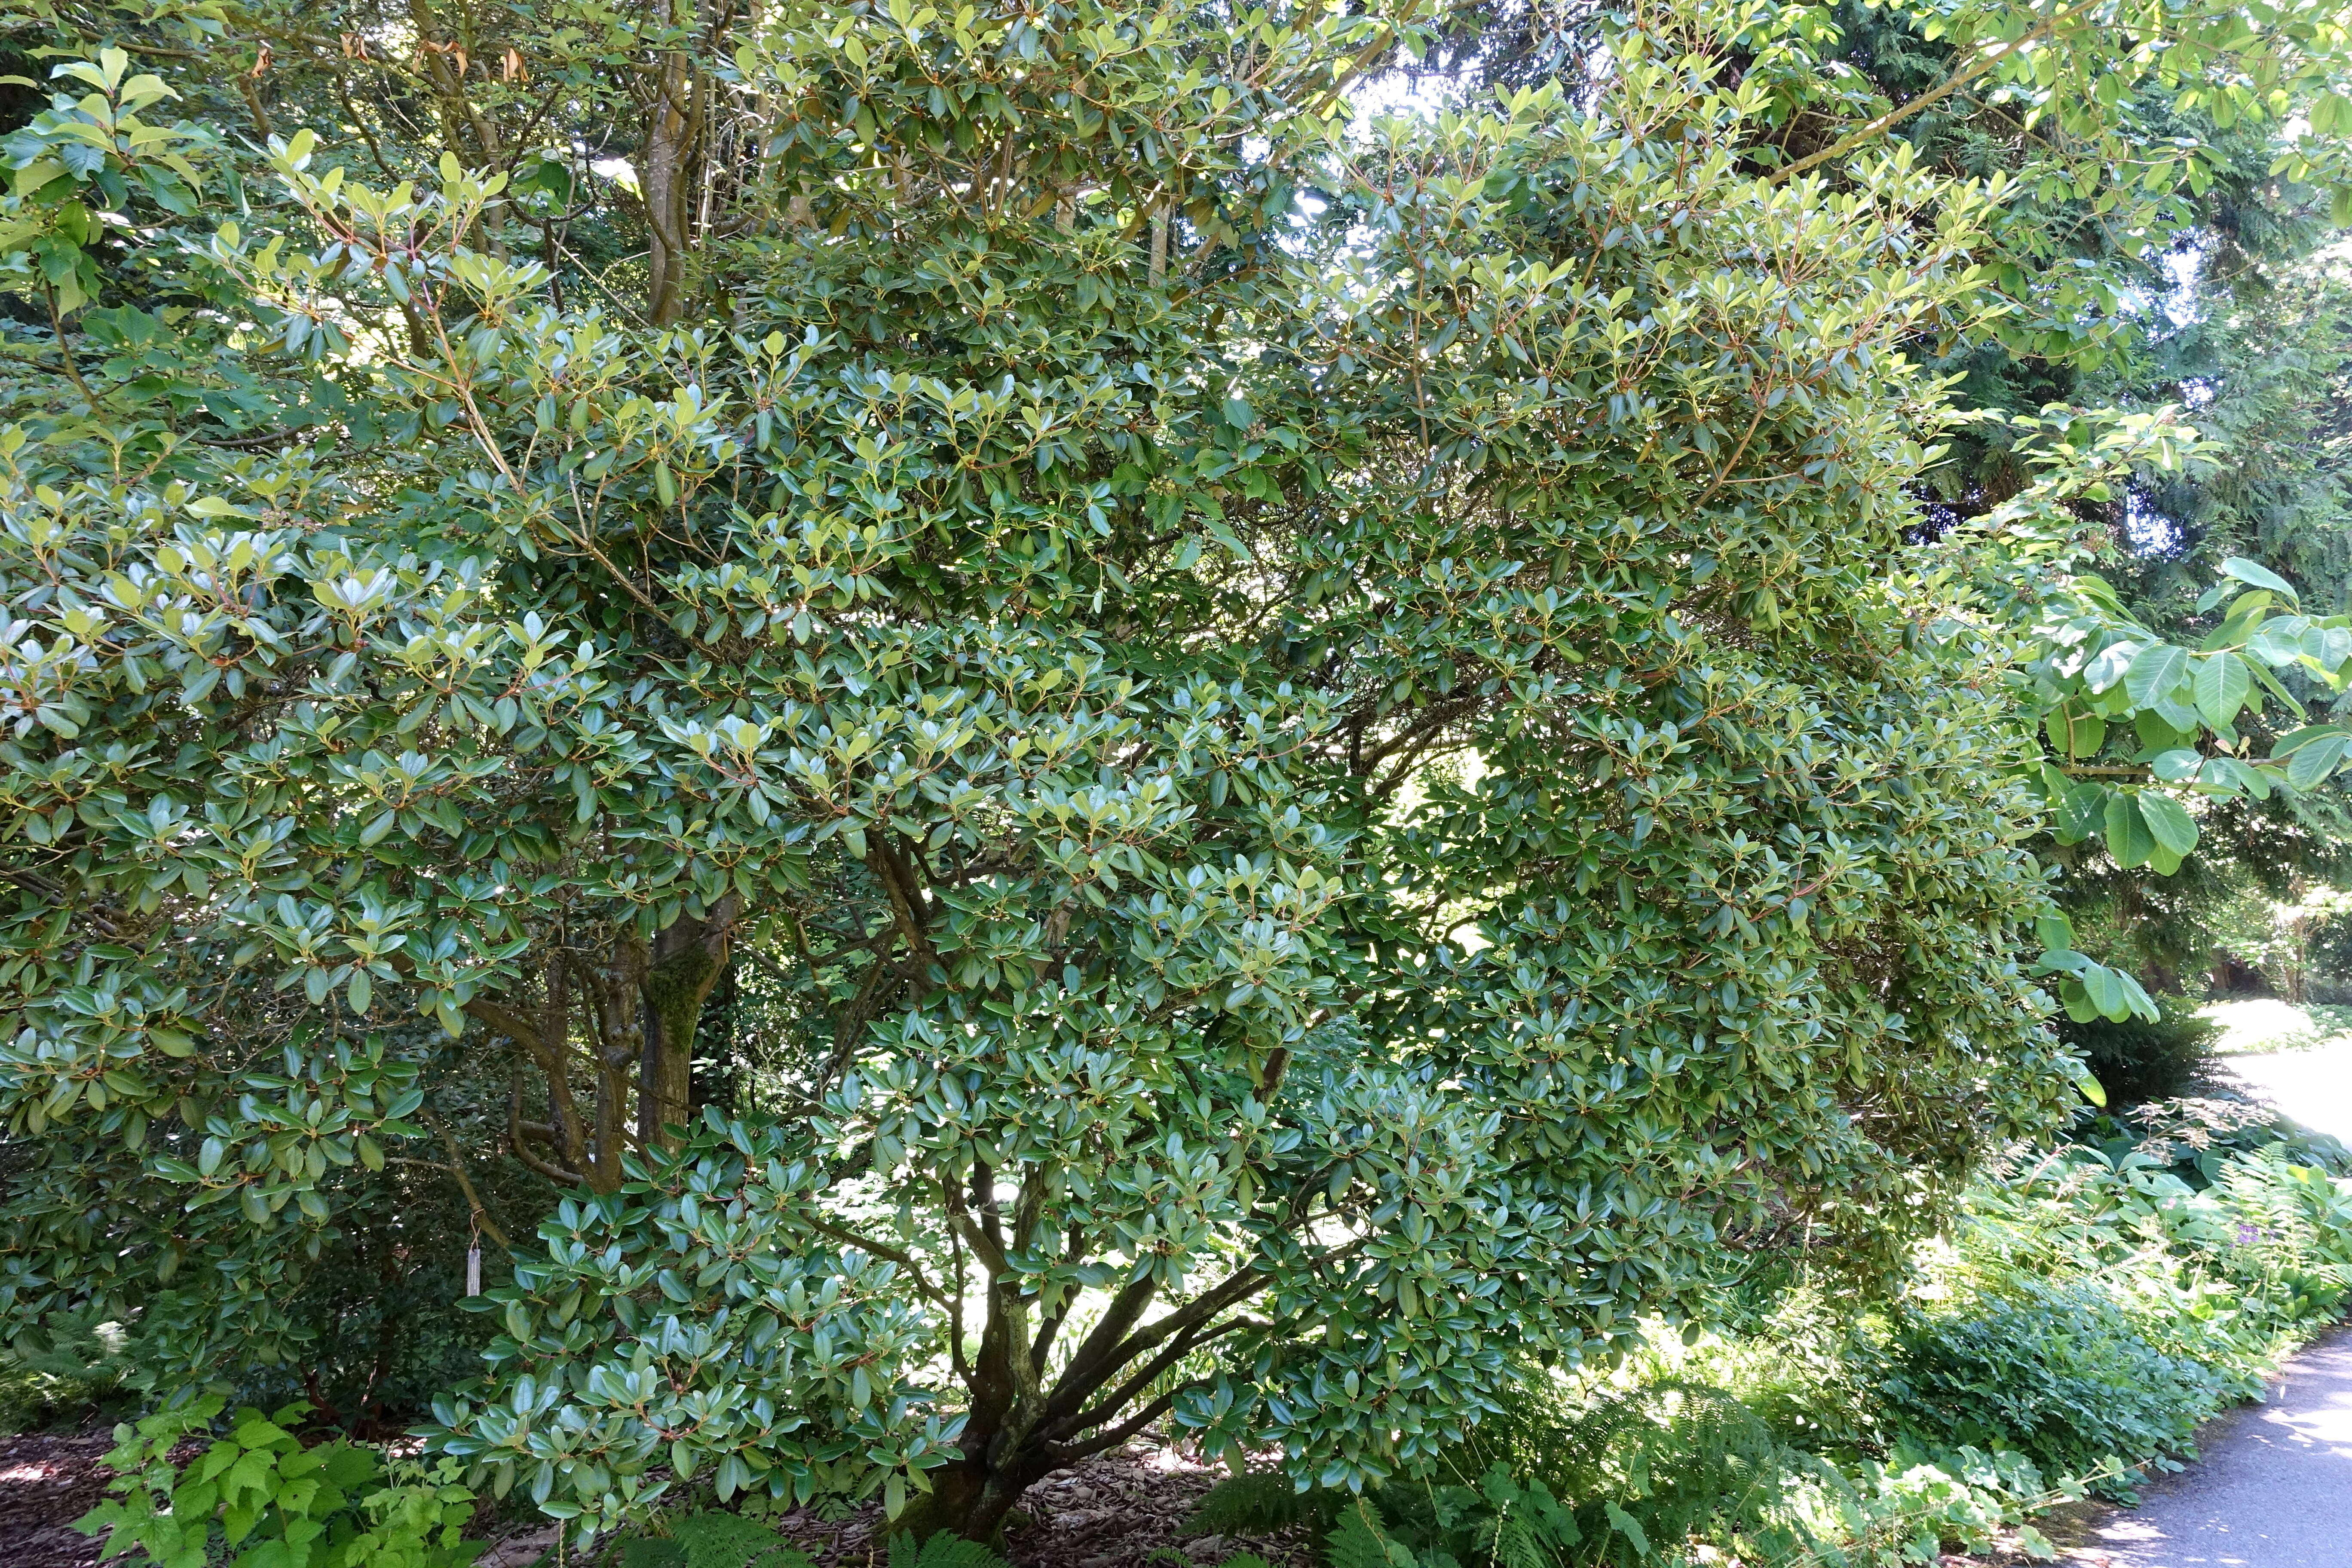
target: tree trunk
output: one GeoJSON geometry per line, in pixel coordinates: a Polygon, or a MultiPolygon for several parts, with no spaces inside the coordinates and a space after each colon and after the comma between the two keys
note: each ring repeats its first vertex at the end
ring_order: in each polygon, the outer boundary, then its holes
{"type": "MultiPolygon", "coordinates": [[[[647,314],[654,325],[669,325],[684,315],[688,291],[687,263],[692,247],[694,205],[700,180],[699,159],[703,156],[706,79],[692,57],[681,49],[664,54],[652,74],[653,88],[637,174],[648,226],[647,314]]],[[[694,0],[670,0],[670,21],[678,26],[701,21],[694,0]]]]}
{"type": "Polygon", "coordinates": [[[940,1533],[954,1534],[986,1545],[1002,1533],[1004,1521],[1029,1485],[1049,1473],[1045,1468],[993,1470],[982,1459],[968,1458],[930,1472],[931,1492],[910,1500],[908,1508],[889,1527],[889,1534],[908,1534],[919,1542],[940,1533]]]}
{"type": "MultiPolygon", "coordinates": [[[[497,125],[467,91],[466,76],[472,63],[457,42],[446,37],[430,0],[410,0],[411,20],[418,35],[421,67],[430,85],[446,146],[473,172],[485,176],[501,172],[505,158],[504,144],[497,125]]],[[[481,248],[503,260],[509,256],[504,237],[509,205],[503,194],[486,202],[476,239],[481,248]]]]}
{"type": "Polygon", "coordinates": [[[702,1008],[728,964],[732,937],[740,909],[740,898],[730,893],[700,920],[682,918],[655,937],[642,976],[643,1040],[638,1089],[638,1139],[646,1149],[676,1146],[672,1129],[683,1129],[690,1117],[691,1067],[696,1033],[702,1008]]]}

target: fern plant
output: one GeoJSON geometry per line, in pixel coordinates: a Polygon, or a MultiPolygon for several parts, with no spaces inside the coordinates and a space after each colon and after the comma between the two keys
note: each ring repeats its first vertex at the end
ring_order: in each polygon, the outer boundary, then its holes
{"type": "Polygon", "coordinates": [[[1319,1486],[1299,1490],[1286,1473],[1272,1471],[1248,1471],[1222,1480],[1204,1495],[1181,1530],[1186,1538],[1208,1534],[1256,1536],[1270,1534],[1301,1525],[1311,1526],[1318,1534],[1331,1526],[1347,1500],[1347,1494],[1319,1486]]]}
{"type": "Polygon", "coordinates": [[[948,1532],[936,1533],[918,1544],[910,1534],[904,1532],[892,1535],[888,1544],[887,1568],[1011,1568],[1011,1564],[987,1546],[948,1532]]]}
{"type": "Polygon", "coordinates": [[[1339,1511],[1338,1521],[1326,1539],[1324,1554],[1328,1568],[1422,1568],[1414,1551],[1388,1533],[1375,1503],[1360,1497],[1339,1511]]]}
{"type": "MultiPolygon", "coordinates": [[[[753,1521],[731,1512],[708,1511],[681,1516],[674,1521],[669,1538],[645,1538],[629,1542],[622,1553],[622,1568],[815,1568],[807,1554],[780,1542],[772,1532],[753,1521]]],[[[899,1568],[894,1553],[893,1568],[899,1568]]]]}
{"type": "Polygon", "coordinates": [[[1790,1480],[1809,1467],[1736,1397],[1704,1384],[1669,1381],[1572,1405],[1531,1378],[1523,1392],[1444,1456],[1430,1476],[1382,1485],[1367,1502],[1343,1507],[1325,1545],[1329,1568],[1444,1568],[1449,1563],[1495,1568],[1636,1568],[1670,1562],[1694,1538],[1737,1545],[1751,1561],[1801,1562],[1820,1545],[1784,1506],[1790,1480]]]}

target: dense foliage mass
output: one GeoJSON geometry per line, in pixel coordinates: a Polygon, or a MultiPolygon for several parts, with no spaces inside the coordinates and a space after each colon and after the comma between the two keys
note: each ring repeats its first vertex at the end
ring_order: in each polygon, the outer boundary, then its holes
{"type": "Polygon", "coordinates": [[[2258,1393],[2283,1351],[2334,1321],[2352,1275],[2352,1199],[2344,1149],[2248,1107],[2216,1100],[2173,1100],[2103,1124],[2076,1144],[1990,1171],[1970,1184],[1946,1239],[1924,1250],[1907,1289],[1888,1301],[1839,1301],[1833,1281],[1743,1294],[1755,1314],[1692,1345],[1658,1334],[1613,1373],[1520,1392],[1422,1477],[1349,1493],[1294,1490],[1281,1475],[1262,1470],[1220,1483],[1199,1508],[1191,1527],[1244,1535],[1296,1523],[1324,1538],[1328,1568],[1411,1561],[1419,1568],[1539,1561],[1588,1568],[1737,1561],[1790,1568],[1882,1568],[1995,1548],[2053,1556],[2027,1520],[2085,1493],[2129,1501],[2144,1480],[2193,1456],[2197,1427],[2225,1405],[2258,1393]]]}
{"type": "MultiPolygon", "coordinates": [[[[593,1534],[693,1478],[791,1498],[845,1492],[985,1536],[1034,1478],[1169,1420],[1216,1452],[1278,1446],[1296,1480],[1356,1488],[1424,1464],[1507,1397],[1529,1363],[1622,1351],[1644,1313],[1701,1323],[1755,1256],[1800,1247],[1827,1268],[1890,1260],[1990,1153],[2056,1122],[2082,1069],[2042,1025],[2045,977],[2081,1016],[2146,1005],[2128,978],[2074,952],[2028,842],[2048,825],[2172,866],[2197,837],[2179,796],[2310,788],[2342,764],[2347,735],[2324,722],[2259,754],[2231,726],[2261,691],[2338,682],[2352,635],[2246,560],[2218,638],[2180,647],[2075,574],[2066,529],[2126,461],[2179,456],[2165,421],[2044,426],[2018,449],[2042,472],[1930,570],[1911,556],[1951,399],[1927,359],[2011,321],[2032,276],[2000,270],[2008,181],[1935,167],[1819,56],[1823,17],[1620,19],[1572,72],[1444,115],[1353,125],[1349,91],[1411,37],[1414,14],[1000,7],[946,16],[904,5],[638,18],[564,8],[474,34],[355,12],[331,55],[310,27],[195,6],[160,20],[47,18],[89,49],[6,140],[18,384],[0,440],[0,819],[7,1198],[0,1294],[20,1335],[121,1322],[163,1391],[226,1377],[355,1423],[431,1405],[436,1444],[593,1534]],[[229,111],[175,121],[172,59],[217,57],[246,25],[260,50],[229,111]],[[2044,712],[2062,764],[2092,723],[2146,723],[2153,775],[2043,765],[2044,712]],[[490,1241],[487,1380],[453,1315],[468,1237],[490,1241]],[[274,110],[258,89],[279,44],[299,65],[274,110]]],[[[2340,40],[2323,21],[2195,42],[2170,14],[2044,24],[1993,7],[1952,36],[2147,191],[2203,179],[2198,156],[2053,92],[2121,60],[2181,107],[2259,64],[2290,107],[2340,40]]]]}

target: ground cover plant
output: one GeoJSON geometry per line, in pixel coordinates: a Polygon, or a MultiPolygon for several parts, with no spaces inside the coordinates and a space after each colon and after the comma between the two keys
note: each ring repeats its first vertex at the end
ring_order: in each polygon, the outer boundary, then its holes
{"type": "MultiPolygon", "coordinates": [[[[50,15],[9,158],[10,402],[0,427],[2,1110],[0,1303],[26,1354],[115,1326],[140,1390],[175,1411],[288,1406],[365,1436],[413,1420],[488,1493],[525,1497],[588,1543],[681,1493],[876,1502],[910,1535],[992,1536],[1032,1481],[1150,1429],[1349,1495],[1427,1473],[1536,1381],[1733,1312],[1744,1279],[1791,1250],[1848,1281],[1891,1278],[1991,1158],[2059,1129],[2095,1082],[2042,1021],[2154,1012],[2130,975],[2076,949],[2035,847],[2100,842],[2125,868],[2179,869],[2212,804],[2318,792],[2352,751],[2336,722],[2256,730],[2342,688],[2352,629],[2252,559],[2221,559],[2195,633],[2153,630],[2084,567],[2091,514],[2131,468],[2193,465],[2197,440],[2169,416],[2004,416],[2020,482],[1961,527],[1921,489],[1962,413],[1923,353],[1990,339],[2052,353],[2101,295],[2044,292],[2007,180],[1926,162],[1822,56],[1824,18],[1690,11],[1609,23],[1560,70],[1453,113],[1352,126],[1349,89],[1417,38],[1412,8],[1253,13],[1095,5],[772,9],[747,17],[524,14],[502,53],[420,11],[323,36],[265,19],[244,76],[158,75],[228,36],[213,13],[50,15]],[[600,200],[635,260],[582,266],[600,200]]],[[[2029,16],[1995,7],[1935,25],[2066,122],[2074,177],[2118,158],[2138,171],[2113,222],[2173,233],[2206,165],[2095,80],[2259,117],[2321,90],[2336,33],[2199,34],[2197,16],[2029,16]],[[2222,81],[2250,63],[2284,73],[2278,105],[2222,81]]],[[[1702,1488],[1661,1538],[1743,1516],[1702,1488]]],[[[1565,1498],[1580,1541],[1643,1539],[1565,1498]]]]}
{"type": "MultiPolygon", "coordinates": [[[[1551,1396],[1519,1401],[1444,1461],[1439,1489],[1402,1482],[1374,1489],[1349,1538],[1369,1524],[1424,1563],[1514,1562],[1523,1551],[1573,1563],[1677,1563],[1696,1546],[1773,1564],[1895,1564],[2005,1542],[2049,1554],[2030,1520],[2053,1503],[2090,1494],[2129,1500],[2144,1479],[2192,1457],[2198,1425],[2259,1391],[2284,1353],[2336,1321],[2352,1281],[2352,1165],[2333,1141],[2305,1142],[2264,1114],[2235,1115],[2215,1103],[2152,1113],[2135,1145],[2102,1150],[2081,1142],[2023,1160],[1971,1185],[1949,1239],[1925,1244],[1902,1293],[1865,1311],[1824,1301],[1811,1284],[1759,1299],[1766,1310],[1741,1328],[1686,1345],[1660,1333],[1615,1373],[1556,1384],[1551,1396]]],[[[1228,1484],[1203,1504],[1202,1522],[1228,1528],[1305,1519],[1327,1529],[1352,1505],[1344,1496],[1298,1496],[1269,1477],[1228,1484]]],[[[1328,1560],[1352,1561],[1356,1550],[1335,1534],[1328,1560]]]]}

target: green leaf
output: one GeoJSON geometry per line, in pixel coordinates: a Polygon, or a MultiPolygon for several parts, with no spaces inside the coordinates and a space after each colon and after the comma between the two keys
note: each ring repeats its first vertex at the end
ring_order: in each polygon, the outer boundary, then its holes
{"type": "Polygon", "coordinates": [[[2252,674],[2236,653],[2224,650],[2199,660],[2193,680],[2195,706],[2208,725],[2219,731],[2230,726],[2243,707],[2252,689],[2252,674]]]}
{"type": "Polygon", "coordinates": [[[2122,976],[2116,970],[2105,965],[2094,964],[2085,967],[2079,977],[2093,1005],[2101,1016],[2119,1022],[2129,1015],[2129,1005],[2122,976]]]}
{"type": "Polygon", "coordinates": [[[2158,643],[2142,650],[2133,660],[2125,676],[2124,686],[2134,704],[2150,708],[2168,698],[2189,675],[2189,656],[2186,650],[2173,645],[2158,643]]]}
{"type": "Polygon", "coordinates": [[[2096,781],[2085,780],[2074,784],[2060,802],[2053,825],[2053,835],[2062,845],[2078,843],[2103,831],[2106,818],[2110,791],[2096,781]]]}
{"type": "Polygon", "coordinates": [[[2180,803],[2161,792],[2147,790],[2136,793],[2136,798],[2142,818],[2158,843],[2177,855],[2185,856],[2194,848],[2198,838],[2197,824],[2180,803]]]}
{"type": "Polygon", "coordinates": [[[1611,1527],[1631,1543],[1638,1552],[1644,1556],[1651,1554],[1652,1547],[1640,1522],[1613,1501],[1604,1501],[1604,1514],[1611,1527]]]}
{"type": "Polygon", "coordinates": [[[2256,587],[2267,589],[2278,594],[2292,603],[2299,604],[2299,596],[2294,587],[2283,578],[2259,563],[2246,558],[2233,556],[2223,560],[2220,568],[2226,575],[2256,587]]]}
{"type": "Polygon", "coordinates": [[[2118,866],[2128,870],[2145,864],[2158,843],[2142,815],[2137,800],[2133,794],[2118,791],[2108,796],[2104,826],[2107,847],[2118,866]]]}
{"type": "Polygon", "coordinates": [[[2313,789],[2335,772],[2344,757],[2349,737],[2339,731],[2314,735],[2294,749],[2287,762],[2286,779],[2291,787],[2298,791],[2313,789]]]}
{"type": "Polygon", "coordinates": [[[2095,756],[2105,742],[2106,726],[2104,721],[2079,702],[2070,700],[2050,710],[2044,720],[2045,728],[2054,747],[2069,761],[2077,761],[2095,756]]]}

